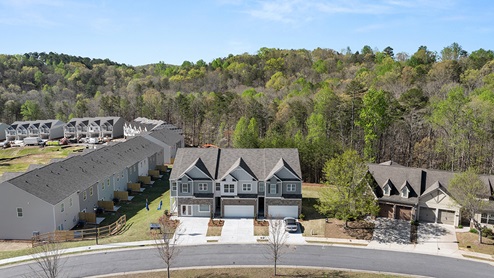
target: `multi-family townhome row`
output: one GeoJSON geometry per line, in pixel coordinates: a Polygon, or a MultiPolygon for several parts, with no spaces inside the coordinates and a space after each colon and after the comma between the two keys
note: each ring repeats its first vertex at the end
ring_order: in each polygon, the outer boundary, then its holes
{"type": "MultiPolygon", "coordinates": [[[[439,223],[458,226],[461,223],[460,206],[455,203],[448,189],[449,182],[456,173],[445,171],[405,167],[392,162],[386,162],[381,164],[369,164],[369,174],[373,181],[374,192],[378,200],[380,207],[380,216],[394,219],[413,220],[417,220],[421,222],[426,222],[439,223]]],[[[490,175],[479,175],[490,195],[477,197],[489,200],[489,205],[483,211],[476,215],[476,220],[483,225],[490,226],[494,226],[494,209],[493,188],[494,176],[490,175]]]]}
{"type": "Polygon", "coordinates": [[[9,126],[4,129],[5,139],[9,141],[22,140],[27,137],[37,137],[48,140],[55,139],[63,137],[63,132],[64,122],[57,120],[39,120],[35,121],[17,121],[13,123],[9,126]]]}
{"type": "Polygon", "coordinates": [[[132,121],[124,123],[124,136],[127,137],[137,136],[141,134],[146,132],[165,128],[176,132],[183,136],[182,130],[174,125],[165,122],[161,120],[153,120],[141,117],[138,117],[132,121]]]}
{"type": "Polygon", "coordinates": [[[181,216],[189,216],[248,217],[283,217],[288,216],[297,217],[301,214],[302,194],[302,178],[298,153],[298,149],[232,149],[202,148],[193,149],[178,149],[174,165],[170,176],[171,192],[171,210],[181,216]]]}
{"type": "Polygon", "coordinates": [[[105,138],[105,137],[109,139],[120,138],[124,136],[124,119],[120,117],[94,117],[90,118],[73,118],[64,126],[63,133],[63,137],[70,138],[75,138],[79,139],[84,138],[105,138]]]}
{"type": "Polygon", "coordinates": [[[99,206],[99,202],[111,201],[121,193],[128,193],[129,186],[136,184],[141,176],[148,176],[149,170],[155,170],[157,166],[172,161],[175,155],[175,149],[178,144],[183,144],[183,139],[177,133],[164,129],[130,139],[126,141],[110,145],[43,166],[32,167],[30,171],[19,174],[5,173],[0,179],[0,222],[5,224],[0,226],[0,239],[30,239],[33,233],[45,233],[57,230],[65,230],[73,228],[79,221],[81,213],[91,213],[99,206]]]}

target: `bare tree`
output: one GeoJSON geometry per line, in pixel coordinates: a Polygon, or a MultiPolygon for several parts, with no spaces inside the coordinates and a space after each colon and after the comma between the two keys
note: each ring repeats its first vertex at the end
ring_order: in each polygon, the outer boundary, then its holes
{"type": "Polygon", "coordinates": [[[178,220],[171,220],[169,216],[163,215],[158,221],[161,229],[159,234],[154,234],[155,241],[159,256],[163,260],[167,267],[167,277],[170,278],[170,267],[174,259],[180,254],[180,250],[178,244],[178,234],[183,233],[185,229],[182,229],[178,220]]]}
{"type": "Polygon", "coordinates": [[[56,235],[32,249],[32,257],[35,262],[34,266],[29,267],[35,272],[35,277],[46,278],[53,278],[60,277],[61,271],[65,262],[62,258],[64,252],[62,249],[61,243],[57,241],[57,237],[56,235]]]}
{"type": "Polygon", "coordinates": [[[288,235],[283,224],[283,220],[277,219],[272,219],[268,215],[269,223],[269,234],[267,247],[268,249],[267,255],[269,259],[274,261],[274,275],[277,276],[277,264],[279,260],[282,256],[288,247],[286,243],[287,239],[288,239],[288,235]]]}

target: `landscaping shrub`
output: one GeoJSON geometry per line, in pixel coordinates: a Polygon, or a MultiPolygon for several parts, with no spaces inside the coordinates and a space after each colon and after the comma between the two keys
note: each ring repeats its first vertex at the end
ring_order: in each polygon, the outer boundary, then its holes
{"type": "Polygon", "coordinates": [[[471,233],[477,234],[478,233],[477,229],[473,228],[472,228],[468,231],[471,233]]]}
{"type": "Polygon", "coordinates": [[[493,236],[493,232],[492,229],[489,228],[484,226],[481,231],[482,231],[482,236],[485,237],[491,237],[493,236]]]}

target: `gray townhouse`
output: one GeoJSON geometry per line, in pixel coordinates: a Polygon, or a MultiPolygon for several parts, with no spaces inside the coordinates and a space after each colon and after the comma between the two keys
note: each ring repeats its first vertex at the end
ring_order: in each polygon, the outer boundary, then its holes
{"type": "Polygon", "coordinates": [[[91,118],[72,118],[68,123],[64,125],[63,130],[63,137],[70,138],[78,138],[76,139],[85,138],[110,138],[108,139],[120,138],[124,136],[124,119],[120,117],[95,117],[91,118]]]}
{"type": "Polygon", "coordinates": [[[172,124],[167,123],[161,120],[153,120],[142,117],[138,117],[132,121],[124,123],[124,135],[126,138],[136,136],[152,131],[163,129],[167,129],[175,132],[180,135],[184,135],[181,129],[172,124]]]}
{"type": "Polygon", "coordinates": [[[177,150],[185,147],[184,137],[178,133],[172,130],[166,128],[162,128],[164,129],[159,129],[152,132],[143,133],[141,136],[159,145],[163,148],[164,156],[164,163],[169,164],[173,164],[176,156],[177,150]]]}
{"type": "MultiPolygon", "coordinates": [[[[406,167],[400,165],[393,162],[386,162],[379,164],[369,164],[369,173],[373,183],[374,192],[381,208],[379,216],[393,219],[412,220],[417,220],[421,222],[434,223],[438,223],[457,226],[461,223],[460,211],[461,207],[456,204],[448,191],[448,185],[455,173],[446,171],[406,167]]],[[[494,176],[490,175],[480,175],[480,177],[491,194],[488,196],[479,196],[479,198],[484,198],[490,200],[491,206],[475,218],[484,225],[493,227],[494,223],[494,205],[493,192],[494,176]]]]}
{"type": "Polygon", "coordinates": [[[301,212],[302,198],[302,177],[300,167],[298,149],[229,149],[207,148],[179,148],[170,177],[171,193],[171,211],[181,216],[209,216],[214,215],[218,217],[265,217],[270,216],[276,218],[290,216],[298,218],[301,212]]]}
{"type": "Polygon", "coordinates": [[[91,151],[81,155],[75,156],[40,167],[33,167],[30,172],[11,174],[6,172],[0,181],[0,221],[9,225],[0,225],[0,239],[30,239],[34,233],[45,233],[57,230],[67,230],[72,228],[78,223],[80,212],[93,212],[99,201],[108,201],[113,200],[115,191],[126,191],[128,183],[137,182],[140,176],[147,175],[149,170],[154,170],[158,165],[162,165],[164,160],[163,156],[164,152],[163,147],[143,137],[136,137],[129,140],[91,151]]]}
{"type": "Polygon", "coordinates": [[[63,137],[63,128],[65,124],[64,122],[57,120],[37,120],[35,121],[17,121],[11,124],[9,128],[5,129],[4,133],[7,140],[11,141],[16,140],[22,140],[27,137],[36,137],[47,140],[58,139],[63,137]]]}
{"type": "Polygon", "coordinates": [[[4,141],[6,138],[6,131],[9,126],[8,124],[2,123],[0,121],[0,141],[4,141]]]}

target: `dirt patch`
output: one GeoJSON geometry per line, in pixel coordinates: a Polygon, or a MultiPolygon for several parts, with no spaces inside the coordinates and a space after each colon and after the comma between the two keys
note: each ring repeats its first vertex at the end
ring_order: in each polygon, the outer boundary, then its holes
{"type": "Polygon", "coordinates": [[[222,227],[224,224],[224,220],[212,219],[210,219],[208,223],[208,226],[211,227],[222,227]]]}
{"type": "Polygon", "coordinates": [[[371,240],[373,235],[374,227],[374,223],[369,222],[362,220],[348,222],[348,227],[345,227],[345,222],[341,220],[335,219],[328,219],[328,223],[325,224],[325,237],[330,238],[355,239],[367,240],[371,240]]]}
{"type": "Polygon", "coordinates": [[[269,226],[269,221],[263,220],[254,220],[254,226],[269,226]]]}
{"type": "Polygon", "coordinates": [[[30,241],[14,241],[16,240],[9,241],[4,240],[0,241],[0,251],[12,251],[25,249],[33,247],[32,246],[32,242],[30,241]]]}

